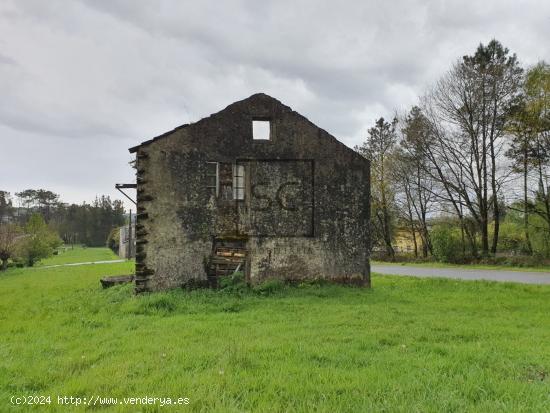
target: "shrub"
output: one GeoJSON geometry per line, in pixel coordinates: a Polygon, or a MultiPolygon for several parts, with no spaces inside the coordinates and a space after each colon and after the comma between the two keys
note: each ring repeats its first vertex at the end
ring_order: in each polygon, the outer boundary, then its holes
{"type": "Polygon", "coordinates": [[[28,266],[32,266],[38,261],[43,258],[46,258],[52,255],[54,250],[62,244],[62,241],[56,232],[49,228],[40,214],[33,214],[30,218],[25,227],[25,236],[18,245],[18,256],[25,261],[28,266]]]}
{"type": "Polygon", "coordinates": [[[433,250],[433,254],[438,261],[444,262],[455,263],[463,261],[464,257],[463,256],[460,236],[451,227],[445,226],[436,226],[432,229],[431,238],[433,250]]]}
{"type": "Polygon", "coordinates": [[[492,256],[480,259],[476,263],[480,264],[493,265],[499,265],[515,267],[534,267],[545,266],[550,265],[550,260],[540,255],[540,254],[535,253],[532,255],[523,255],[501,256],[492,256]]]}
{"type": "Polygon", "coordinates": [[[253,288],[254,292],[255,292],[261,295],[270,295],[276,292],[280,291],[285,288],[285,284],[281,279],[271,278],[264,281],[253,288]]]}
{"type": "Polygon", "coordinates": [[[118,227],[113,229],[112,229],[109,234],[107,240],[107,247],[111,249],[114,253],[118,255],[119,251],[120,232],[120,228],[118,227]]]}
{"type": "Polygon", "coordinates": [[[526,253],[528,249],[527,247],[525,235],[524,231],[522,227],[516,223],[512,222],[507,222],[506,220],[500,224],[499,235],[499,250],[508,252],[517,253],[526,253]]]}
{"type": "Polygon", "coordinates": [[[8,266],[8,260],[15,258],[17,248],[17,244],[21,237],[21,229],[17,225],[11,224],[4,224],[0,223],[0,271],[5,270],[8,266]]]}
{"type": "Polygon", "coordinates": [[[248,285],[245,280],[243,272],[237,272],[226,276],[220,277],[219,282],[220,289],[229,292],[243,292],[248,290],[248,285]]]}
{"type": "Polygon", "coordinates": [[[539,216],[531,215],[529,220],[531,227],[530,234],[530,238],[532,245],[534,255],[537,255],[544,258],[550,258],[550,232],[548,229],[547,223],[539,216]]]}

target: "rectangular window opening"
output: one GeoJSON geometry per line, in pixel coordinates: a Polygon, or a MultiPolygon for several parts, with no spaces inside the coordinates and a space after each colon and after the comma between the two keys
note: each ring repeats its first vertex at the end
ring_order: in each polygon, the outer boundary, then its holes
{"type": "Polygon", "coordinates": [[[245,172],[244,165],[235,164],[233,167],[233,200],[244,200],[245,172]]]}
{"type": "Polygon", "coordinates": [[[254,120],[252,121],[253,133],[253,139],[256,140],[270,140],[270,121],[268,120],[254,120]]]}
{"type": "Polygon", "coordinates": [[[219,192],[219,166],[218,162],[207,162],[207,187],[210,193],[217,197],[219,192]]]}

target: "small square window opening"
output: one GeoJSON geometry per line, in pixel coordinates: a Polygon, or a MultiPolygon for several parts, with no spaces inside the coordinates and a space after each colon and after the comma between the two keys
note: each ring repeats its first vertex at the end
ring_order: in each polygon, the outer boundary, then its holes
{"type": "Polygon", "coordinates": [[[253,139],[256,140],[270,140],[270,121],[266,120],[254,120],[252,121],[253,131],[253,139]]]}

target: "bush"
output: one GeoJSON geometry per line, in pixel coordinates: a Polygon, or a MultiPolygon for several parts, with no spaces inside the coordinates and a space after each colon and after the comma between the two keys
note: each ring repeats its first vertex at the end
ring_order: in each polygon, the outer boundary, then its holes
{"type": "Polygon", "coordinates": [[[30,218],[25,227],[25,234],[18,246],[18,250],[17,254],[28,266],[32,266],[38,261],[43,258],[46,258],[52,255],[54,250],[59,247],[62,243],[61,239],[56,232],[49,228],[40,214],[33,214],[30,218]]]}
{"type": "Polygon", "coordinates": [[[255,292],[261,295],[270,295],[277,292],[285,288],[285,284],[281,279],[271,278],[264,281],[253,288],[254,292],[255,292]]]}
{"type": "Polygon", "coordinates": [[[438,261],[450,263],[458,263],[463,261],[464,259],[462,252],[461,240],[459,234],[449,226],[436,226],[432,229],[431,238],[433,250],[433,254],[438,261]]]}
{"type": "Polygon", "coordinates": [[[531,225],[530,238],[532,245],[534,255],[537,255],[544,258],[550,258],[550,230],[548,230],[548,224],[539,216],[532,215],[529,220],[531,225]]]}
{"type": "Polygon", "coordinates": [[[17,249],[17,245],[20,240],[21,236],[21,229],[17,225],[11,224],[4,224],[0,223],[0,271],[7,269],[9,260],[15,259],[17,249]]]}
{"type": "Polygon", "coordinates": [[[506,220],[500,224],[498,245],[500,251],[510,252],[516,254],[529,252],[528,251],[524,230],[521,225],[513,222],[507,222],[506,220]]]}
{"type": "Polygon", "coordinates": [[[118,227],[113,229],[112,229],[109,234],[107,240],[107,247],[111,249],[114,253],[118,255],[119,251],[120,233],[120,228],[118,227]]]}
{"type": "Polygon", "coordinates": [[[219,278],[219,283],[220,289],[229,292],[246,292],[249,288],[244,278],[244,274],[241,272],[237,272],[230,275],[224,276],[219,278]]]}
{"type": "Polygon", "coordinates": [[[550,260],[540,255],[540,254],[535,253],[532,255],[523,255],[501,256],[494,257],[494,256],[483,258],[477,261],[476,264],[493,265],[498,265],[514,267],[535,267],[546,266],[550,265],[550,260]]]}

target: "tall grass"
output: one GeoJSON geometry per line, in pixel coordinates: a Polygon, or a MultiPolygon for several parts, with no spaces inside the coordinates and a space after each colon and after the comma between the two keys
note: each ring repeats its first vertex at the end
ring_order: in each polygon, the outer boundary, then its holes
{"type": "Polygon", "coordinates": [[[73,248],[63,248],[58,249],[57,254],[45,259],[41,260],[39,264],[41,266],[57,265],[66,264],[86,262],[102,261],[115,260],[120,258],[108,248],[93,247],[85,248],[80,246],[76,246],[73,248]]]}
{"type": "MultiPolygon", "coordinates": [[[[100,289],[99,276],[131,273],[131,262],[94,266],[64,267],[38,270],[14,269],[0,277],[0,411],[28,411],[28,407],[9,406],[9,395],[56,395],[130,397],[134,396],[189,397],[190,405],[179,409],[117,405],[93,411],[194,411],[331,412],[386,411],[390,412],[547,411],[550,405],[550,287],[447,280],[373,276],[373,289],[315,285],[270,288],[268,293],[240,291],[182,290],[135,296],[131,285],[100,289]]],[[[38,407],[35,411],[85,411],[84,407],[70,408],[54,405],[38,407]]]]}

